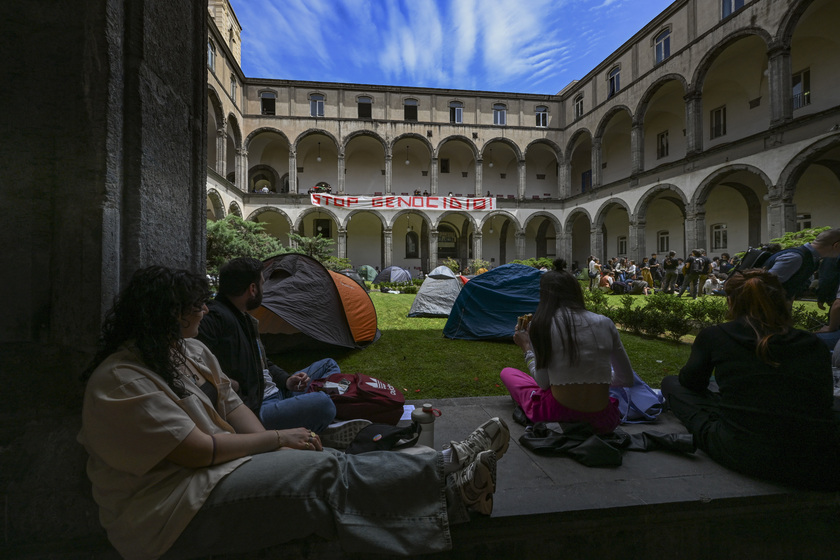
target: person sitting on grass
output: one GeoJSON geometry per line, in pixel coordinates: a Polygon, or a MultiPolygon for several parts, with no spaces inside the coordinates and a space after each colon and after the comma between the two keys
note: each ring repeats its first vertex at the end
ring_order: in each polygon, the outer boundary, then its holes
{"type": "Polygon", "coordinates": [[[777,276],[762,269],[749,269],[732,273],[726,283],[729,322],[701,330],[694,341],[688,361],[677,376],[666,376],[660,384],[671,410],[694,436],[698,447],[727,468],[756,477],[809,488],[840,489],[840,426],[833,411],[833,379],[828,348],[810,332],[794,329],[785,289],[777,276]]]}
{"type": "Polygon", "coordinates": [[[498,417],[488,420],[461,442],[453,442],[441,452],[422,447],[411,453],[379,451],[350,455],[322,446],[319,436],[305,427],[267,431],[249,407],[244,405],[208,347],[194,338],[208,309],[209,286],[203,275],[156,266],[136,271],[103,323],[100,349],[83,376],[87,379],[79,440],[89,454],[87,469],[101,522],[116,550],[126,558],[188,558],[245,553],[290,541],[318,537],[338,540],[346,553],[357,558],[364,555],[413,556],[451,549],[450,524],[469,520],[469,510],[490,514],[496,485],[496,463],[509,447],[509,430],[498,417]]]}
{"type": "Polygon", "coordinates": [[[596,434],[611,433],[621,423],[617,400],[609,396],[609,386],[630,387],[634,382],[633,370],[614,324],[609,318],[586,310],[581,285],[572,275],[565,271],[565,260],[559,259],[554,262],[555,270],[545,273],[540,280],[540,301],[530,323],[517,325],[513,340],[524,352],[530,375],[514,368],[504,368],[499,375],[515,402],[522,408],[527,418],[533,422],[582,422],[590,424],[596,434]]]}

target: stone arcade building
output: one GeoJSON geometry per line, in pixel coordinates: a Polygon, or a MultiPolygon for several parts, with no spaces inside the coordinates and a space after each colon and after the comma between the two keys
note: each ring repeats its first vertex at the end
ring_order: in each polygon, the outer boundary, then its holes
{"type": "Polygon", "coordinates": [[[334,238],[338,256],[350,258],[354,265],[396,265],[429,271],[443,257],[482,258],[496,265],[518,258],[561,255],[584,264],[587,255],[639,257],[672,249],[681,255],[695,247],[706,247],[710,255],[733,253],[797,228],[838,224],[837,212],[840,207],[840,46],[835,30],[840,23],[840,4],[831,0],[795,1],[677,0],[588,74],[555,95],[541,95],[246,78],[240,68],[240,26],[226,0],[210,0],[211,22],[208,44],[207,209],[210,220],[232,213],[261,223],[284,243],[289,231],[334,238]],[[333,195],[403,197],[404,205],[416,190],[433,196],[494,197],[495,210],[476,212],[407,207],[352,209],[311,205],[307,190],[318,185],[329,185],[333,195]]]}

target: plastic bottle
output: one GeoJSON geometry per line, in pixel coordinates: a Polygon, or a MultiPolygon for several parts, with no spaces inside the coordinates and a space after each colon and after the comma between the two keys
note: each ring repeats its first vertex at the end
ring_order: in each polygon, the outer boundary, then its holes
{"type": "Polygon", "coordinates": [[[441,411],[433,408],[431,403],[424,403],[422,408],[415,408],[412,412],[411,416],[413,421],[417,422],[420,433],[418,445],[423,445],[434,449],[434,422],[436,417],[441,415],[441,411]]]}

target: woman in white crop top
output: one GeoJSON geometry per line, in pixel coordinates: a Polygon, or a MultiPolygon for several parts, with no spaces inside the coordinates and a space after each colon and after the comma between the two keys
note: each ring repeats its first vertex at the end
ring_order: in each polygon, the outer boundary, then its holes
{"type": "Polygon", "coordinates": [[[591,425],[596,433],[610,433],[621,423],[616,400],[609,396],[609,386],[631,386],[633,382],[633,371],[614,324],[608,317],[586,311],[580,282],[565,270],[566,262],[559,258],[554,264],[556,270],[544,273],[540,285],[540,302],[530,324],[516,331],[513,340],[524,352],[530,375],[515,368],[506,368],[499,374],[514,400],[520,405],[528,418],[534,422],[585,422],[591,425]]]}

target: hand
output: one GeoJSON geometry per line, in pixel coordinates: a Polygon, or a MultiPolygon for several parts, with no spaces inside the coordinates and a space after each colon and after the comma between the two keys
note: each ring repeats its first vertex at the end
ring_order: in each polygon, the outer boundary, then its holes
{"type": "Polygon", "coordinates": [[[289,449],[306,450],[323,451],[323,446],[318,435],[306,428],[300,428],[281,430],[276,431],[279,437],[280,445],[280,449],[289,449]]]}
{"type": "Polygon", "coordinates": [[[309,376],[305,372],[301,371],[294,374],[287,379],[286,385],[288,390],[296,392],[304,391],[307,387],[310,380],[309,376]]]}
{"type": "Polygon", "coordinates": [[[525,352],[532,350],[532,347],[528,328],[520,330],[516,330],[513,337],[514,342],[519,346],[522,351],[525,352]]]}

